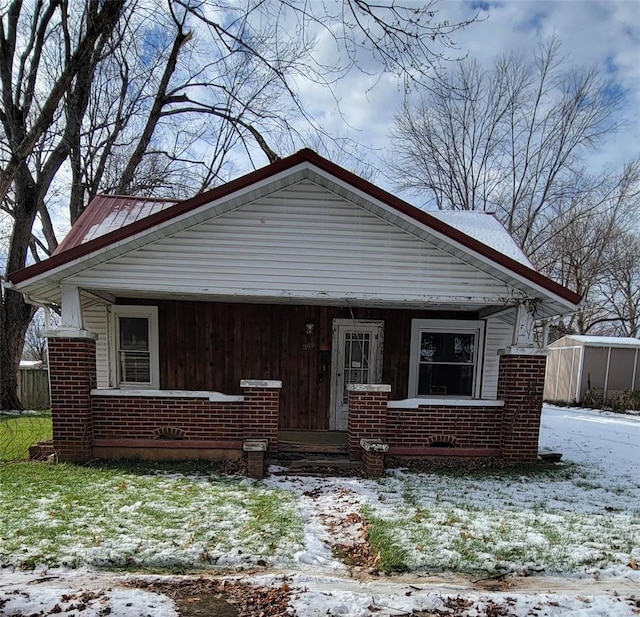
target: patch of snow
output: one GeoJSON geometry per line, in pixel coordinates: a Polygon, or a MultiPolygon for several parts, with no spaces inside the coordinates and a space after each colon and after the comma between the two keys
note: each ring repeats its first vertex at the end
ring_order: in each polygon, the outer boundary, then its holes
{"type": "Polygon", "coordinates": [[[512,259],[534,270],[535,268],[500,222],[492,214],[478,211],[427,210],[426,210],[430,215],[512,259]]]}

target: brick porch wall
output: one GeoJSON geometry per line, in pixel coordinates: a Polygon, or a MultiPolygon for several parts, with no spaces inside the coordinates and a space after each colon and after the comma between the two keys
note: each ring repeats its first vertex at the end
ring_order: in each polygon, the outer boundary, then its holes
{"type": "Polygon", "coordinates": [[[432,443],[445,442],[452,443],[456,448],[499,449],[501,439],[500,435],[502,423],[502,407],[424,406],[412,409],[388,409],[386,442],[390,447],[390,454],[399,453],[403,449],[420,447],[425,449],[427,455],[432,443]]]}
{"type": "Polygon", "coordinates": [[[174,442],[169,439],[157,439],[173,434],[182,441],[200,441],[213,440],[241,447],[241,443],[244,437],[245,417],[243,402],[220,403],[201,399],[127,396],[124,392],[122,396],[92,396],[93,422],[93,435],[95,440],[156,440],[165,442],[168,448],[174,442]]]}
{"type": "Polygon", "coordinates": [[[539,434],[546,364],[546,356],[538,353],[526,354],[507,353],[501,354],[498,383],[498,396],[505,404],[502,415],[501,432],[501,445],[503,457],[509,461],[528,463],[537,461],[539,434]]]}
{"type": "Polygon", "coordinates": [[[196,457],[199,449],[242,452],[243,440],[254,438],[269,439],[268,452],[277,452],[280,381],[243,381],[240,386],[245,390],[244,401],[210,401],[206,398],[150,396],[127,396],[125,389],[114,394],[91,394],[96,386],[95,340],[90,332],[77,331],[86,338],[63,337],[52,332],[48,338],[54,445],[60,460],[85,461],[92,457],[93,446],[104,452],[119,448],[135,453],[135,448],[178,449],[196,457]]]}
{"type": "Polygon", "coordinates": [[[66,338],[51,336],[48,339],[49,366],[53,431],[53,443],[59,460],[84,462],[91,458],[93,434],[90,393],[96,382],[95,340],[88,338],[66,338]]]}
{"type": "Polygon", "coordinates": [[[198,448],[233,449],[241,451],[245,439],[269,439],[268,452],[277,452],[278,415],[279,411],[279,388],[257,387],[244,387],[244,401],[232,402],[213,402],[203,398],[181,397],[127,396],[123,391],[122,396],[102,395],[92,395],[94,442],[101,447],[143,447],[148,446],[172,448],[198,448]],[[166,439],[165,436],[173,436],[179,439],[166,439]]]}
{"type": "Polygon", "coordinates": [[[536,352],[518,353],[516,348],[501,354],[498,385],[498,400],[503,401],[504,406],[436,406],[426,405],[413,408],[387,408],[387,391],[371,392],[365,390],[383,386],[355,386],[349,393],[349,441],[351,457],[359,459],[363,456],[359,444],[361,438],[377,438],[389,445],[388,455],[421,456],[501,456],[510,462],[531,463],[537,461],[538,443],[546,360],[544,355],[536,352]],[[437,442],[453,443],[455,447],[438,447],[437,442]]]}

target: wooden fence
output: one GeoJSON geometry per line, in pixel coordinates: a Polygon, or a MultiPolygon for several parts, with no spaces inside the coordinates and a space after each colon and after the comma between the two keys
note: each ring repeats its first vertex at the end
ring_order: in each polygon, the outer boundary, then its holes
{"type": "Polygon", "coordinates": [[[21,368],[18,373],[18,385],[21,402],[26,409],[33,409],[38,410],[50,408],[50,400],[48,370],[44,369],[21,368]]]}

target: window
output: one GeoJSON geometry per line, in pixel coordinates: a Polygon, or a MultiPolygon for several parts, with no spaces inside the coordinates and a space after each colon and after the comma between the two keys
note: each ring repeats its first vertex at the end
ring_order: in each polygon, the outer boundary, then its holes
{"type": "Polygon", "coordinates": [[[112,373],[115,377],[115,383],[117,387],[155,388],[159,387],[158,368],[159,363],[158,346],[157,307],[145,306],[126,306],[118,305],[112,307],[113,338],[112,347],[112,373]]]}
{"type": "Polygon", "coordinates": [[[480,372],[484,330],[484,321],[434,320],[412,320],[412,330],[410,356],[409,396],[422,397],[442,397],[477,398],[480,394],[480,372]]]}

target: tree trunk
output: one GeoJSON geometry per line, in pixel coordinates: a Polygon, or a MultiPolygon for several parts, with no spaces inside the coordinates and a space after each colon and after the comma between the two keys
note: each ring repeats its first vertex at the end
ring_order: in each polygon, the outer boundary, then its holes
{"type": "Polygon", "coordinates": [[[10,290],[4,290],[3,301],[0,307],[0,409],[23,409],[19,398],[17,377],[24,339],[26,331],[33,315],[33,307],[25,303],[20,293],[10,290]]]}

